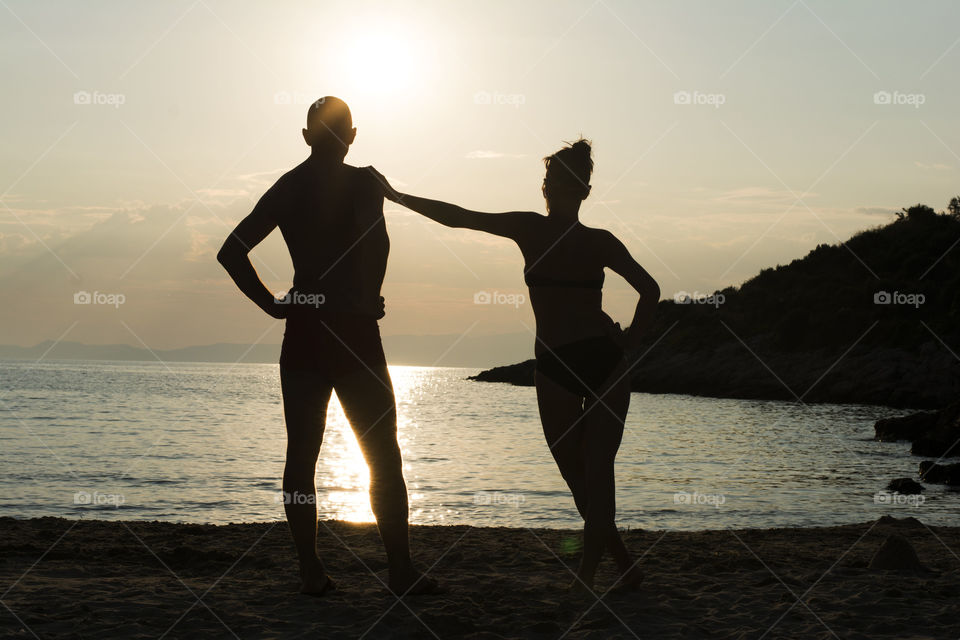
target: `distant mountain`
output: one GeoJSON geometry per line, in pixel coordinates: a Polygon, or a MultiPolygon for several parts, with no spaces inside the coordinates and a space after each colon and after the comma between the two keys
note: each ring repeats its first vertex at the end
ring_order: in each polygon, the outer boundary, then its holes
{"type": "MultiPolygon", "coordinates": [[[[54,342],[49,340],[29,347],[0,345],[0,359],[51,360],[104,360],[186,362],[222,362],[277,363],[280,352],[280,344],[260,344],[256,345],[223,343],[153,351],[128,345],[89,345],[76,342],[54,342]]],[[[533,339],[528,333],[479,336],[454,334],[418,336],[405,335],[385,336],[383,340],[388,363],[404,365],[481,367],[490,366],[502,360],[502,354],[511,353],[532,354],[533,339]]]]}
{"type": "Polygon", "coordinates": [[[66,341],[55,343],[49,340],[30,347],[0,345],[0,358],[6,359],[49,360],[103,360],[136,361],[193,362],[236,362],[241,360],[245,362],[276,362],[279,355],[279,345],[249,345],[224,343],[167,350],[156,350],[152,352],[146,349],[123,344],[103,345],[92,345],[66,341]]]}
{"type": "MultiPolygon", "coordinates": [[[[960,396],[960,218],[919,205],[904,210],[897,221],[859,233],[844,243],[818,246],[805,257],[761,272],[738,288],[731,287],[699,299],[665,300],[658,303],[656,321],[643,342],[648,351],[637,367],[632,380],[634,391],[746,398],[801,399],[805,402],[852,402],[920,407],[941,407],[960,396]]],[[[534,383],[532,360],[483,372],[476,380],[528,385],[534,383]]]]}

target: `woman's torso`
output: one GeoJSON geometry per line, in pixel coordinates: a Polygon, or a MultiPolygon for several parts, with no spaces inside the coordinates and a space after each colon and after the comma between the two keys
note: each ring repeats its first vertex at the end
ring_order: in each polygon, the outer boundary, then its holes
{"type": "Polygon", "coordinates": [[[537,354],[548,348],[553,348],[595,336],[611,335],[619,331],[612,320],[602,309],[602,287],[604,276],[606,238],[607,232],[587,227],[579,223],[539,216],[539,220],[518,241],[525,263],[524,271],[532,307],[535,315],[537,339],[535,349],[537,354]]]}

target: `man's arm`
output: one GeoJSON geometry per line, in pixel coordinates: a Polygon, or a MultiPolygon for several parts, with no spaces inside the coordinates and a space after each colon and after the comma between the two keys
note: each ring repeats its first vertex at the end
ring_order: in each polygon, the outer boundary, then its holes
{"type": "Polygon", "coordinates": [[[227,238],[217,255],[217,260],[226,270],[241,291],[265,312],[275,318],[283,318],[288,307],[277,303],[273,294],[261,281],[249,258],[249,252],[273,231],[277,226],[275,209],[279,206],[275,184],[263,196],[249,215],[240,222],[227,238]]]}
{"type": "Polygon", "coordinates": [[[379,318],[383,317],[385,312],[383,299],[380,293],[386,271],[390,245],[383,212],[383,194],[379,184],[367,174],[362,174],[357,204],[358,237],[357,244],[360,258],[356,266],[360,283],[361,301],[365,310],[379,318]],[[374,305],[369,310],[366,305],[374,305]]]}

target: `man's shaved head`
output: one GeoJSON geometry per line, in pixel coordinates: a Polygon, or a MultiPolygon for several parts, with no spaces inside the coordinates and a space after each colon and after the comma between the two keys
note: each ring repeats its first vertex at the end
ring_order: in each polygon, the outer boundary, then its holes
{"type": "Polygon", "coordinates": [[[342,100],[332,96],[327,96],[317,100],[309,106],[307,116],[307,127],[303,129],[303,136],[305,141],[312,149],[313,155],[338,157],[342,159],[346,154],[356,135],[356,130],[353,126],[351,114],[348,105],[342,100]]]}
{"type": "Polygon", "coordinates": [[[350,144],[349,139],[353,127],[351,114],[348,105],[341,99],[331,96],[327,96],[317,100],[309,106],[307,116],[307,129],[315,140],[319,141],[324,138],[331,137],[342,140],[344,144],[350,144]]]}

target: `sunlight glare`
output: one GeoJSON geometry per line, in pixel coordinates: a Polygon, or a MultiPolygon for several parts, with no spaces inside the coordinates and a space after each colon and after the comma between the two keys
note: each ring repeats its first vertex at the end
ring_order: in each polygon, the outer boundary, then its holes
{"type": "Polygon", "coordinates": [[[385,95],[403,91],[422,82],[424,61],[418,50],[416,42],[410,35],[393,28],[368,28],[360,32],[351,34],[347,39],[343,48],[343,71],[348,76],[347,81],[359,91],[376,95],[385,95]]]}
{"type": "MultiPolygon", "coordinates": [[[[325,481],[318,482],[318,511],[321,517],[359,523],[375,522],[368,496],[369,482],[369,471],[353,432],[344,414],[338,398],[333,394],[328,407],[326,432],[321,452],[321,476],[326,476],[325,481]]],[[[417,381],[418,369],[414,367],[390,366],[389,371],[393,381],[398,405],[401,409],[398,418],[398,437],[403,459],[408,461],[410,452],[406,445],[404,433],[409,426],[403,409],[417,381]]],[[[410,491],[409,499],[412,504],[423,500],[423,493],[410,491]]],[[[409,466],[405,465],[405,473],[409,474],[409,466]]],[[[410,482],[411,489],[416,482],[410,482]]]]}

